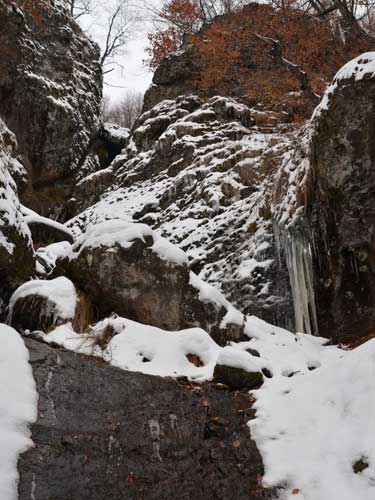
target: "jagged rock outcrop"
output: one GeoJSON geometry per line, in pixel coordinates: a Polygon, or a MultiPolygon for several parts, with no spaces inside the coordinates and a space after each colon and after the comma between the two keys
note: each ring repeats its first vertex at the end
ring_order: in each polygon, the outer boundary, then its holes
{"type": "Polygon", "coordinates": [[[111,167],[115,180],[111,188],[102,193],[100,201],[80,214],[67,224],[77,235],[88,226],[112,219],[146,223],[188,254],[191,269],[204,280],[221,289],[226,297],[244,313],[258,315],[273,323],[292,328],[294,317],[288,272],[282,256],[279,260],[273,230],[273,191],[276,174],[295,146],[292,134],[276,126],[270,131],[267,119],[274,120],[273,114],[255,111],[229,98],[216,97],[205,103],[195,96],[187,96],[171,101],[164,101],[142,116],[136,125],[122,154],[116,157],[111,167]]]}
{"type": "Polygon", "coordinates": [[[316,246],[316,291],[319,326],[319,332],[338,341],[350,341],[373,333],[375,328],[375,293],[373,285],[375,277],[375,196],[375,87],[374,68],[375,52],[364,54],[350,62],[339,71],[314,115],[311,148],[311,161],[316,183],[312,197],[310,213],[312,236],[316,246]]]}
{"type": "Polygon", "coordinates": [[[128,372],[104,365],[61,349],[55,349],[33,340],[26,340],[39,396],[39,418],[31,430],[35,447],[21,456],[19,463],[19,500],[30,500],[30,493],[39,500],[65,500],[69,499],[92,500],[115,500],[143,498],[150,500],[175,498],[177,492],[182,500],[215,498],[219,500],[229,498],[258,500],[272,498],[272,491],[263,489],[260,482],[263,471],[262,461],[256,446],[249,435],[248,420],[254,416],[251,408],[252,400],[246,392],[236,393],[216,389],[214,385],[195,386],[185,382],[169,381],[139,373],[128,372]]]}
{"type": "Polygon", "coordinates": [[[22,167],[14,157],[17,144],[14,136],[0,118],[0,317],[3,313],[5,305],[11,291],[23,280],[27,279],[34,272],[34,253],[29,229],[24,219],[18,198],[16,185],[11,174],[17,172],[22,175],[22,167]]]}
{"type": "Polygon", "coordinates": [[[146,92],[144,98],[144,102],[143,111],[149,110],[162,101],[168,99],[175,99],[179,96],[192,93],[194,91],[198,92],[198,88],[194,83],[194,78],[196,78],[199,72],[198,63],[198,56],[196,47],[192,43],[187,43],[184,47],[184,49],[170,55],[161,61],[160,65],[156,69],[153,76],[152,84],[146,92]]]}
{"type": "Polygon", "coordinates": [[[68,15],[62,2],[49,0],[33,6],[32,2],[15,2],[11,0],[0,0],[0,40],[1,44],[0,71],[0,114],[16,135],[19,145],[21,158],[29,176],[27,187],[22,194],[22,199],[29,207],[45,213],[53,209],[56,215],[70,195],[72,188],[72,177],[82,164],[92,141],[99,128],[99,111],[101,96],[101,72],[98,62],[99,48],[84,35],[78,26],[68,15]]]}
{"type": "Polygon", "coordinates": [[[130,130],[111,123],[105,123],[100,129],[98,134],[91,146],[88,154],[83,164],[76,174],[70,198],[65,206],[63,216],[65,220],[70,219],[98,201],[105,190],[113,185],[114,179],[113,169],[109,166],[115,158],[125,147],[130,134],[130,130]]]}
{"type": "Polygon", "coordinates": [[[147,111],[165,99],[175,99],[181,95],[192,93],[207,98],[216,95],[236,97],[249,106],[281,112],[279,118],[286,122],[293,122],[302,117],[308,119],[319,100],[318,93],[324,91],[324,82],[329,81],[340,66],[349,58],[355,56],[361,44],[364,51],[372,46],[366,36],[358,37],[354,43],[343,44],[338,23],[335,28],[323,18],[319,21],[309,14],[305,15],[300,10],[296,16],[287,16],[279,26],[280,13],[277,7],[269,3],[253,2],[242,2],[242,7],[218,16],[203,24],[200,30],[192,35],[187,35],[178,49],[161,60],[154,73],[152,84],[145,94],[143,111],[147,111]],[[301,57],[307,49],[302,42],[302,33],[308,38],[316,37],[313,51],[309,50],[311,58],[301,57]],[[324,59],[324,65],[319,65],[319,59],[324,59]],[[219,37],[225,33],[224,39],[219,37]]]}

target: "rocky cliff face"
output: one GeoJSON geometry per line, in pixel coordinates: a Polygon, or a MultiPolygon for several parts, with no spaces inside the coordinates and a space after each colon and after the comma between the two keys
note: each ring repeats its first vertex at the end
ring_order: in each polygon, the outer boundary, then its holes
{"type": "Polygon", "coordinates": [[[1,46],[0,69],[0,114],[17,137],[20,157],[27,171],[28,181],[20,192],[23,202],[40,212],[48,213],[52,207],[56,215],[72,190],[72,176],[82,165],[91,143],[99,128],[99,109],[101,98],[101,73],[98,63],[99,54],[98,47],[87,39],[75,22],[70,19],[62,3],[50,1],[43,3],[36,9],[26,3],[1,0],[0,5],[0,38],[1,46]]]}
{"type": "Polygon", "coordinates": [[[16,160],[17,143],[15,137],[0,118],[0,238],[0,318],[5,313],[6,303],[9,298],[10,291],[27,278],[34,272],[35,260],[30,231],[24,220],[17,194],[17,188],[15,178],[22,179],[24,175],[24,170],[21,164],[16,160]]]}
{"type": "MultiPolygon", "coordinates": [[[[263,463],[252,434],[270,471],[274,455],[295,457],[293,418],[287,415],[275,426],[273,410],[294,404],[300,434],[315,420],[303,412],[305,395],[320,393],[313,385],[328,373],[320,366],[340,363],[346,352],[313,335],[322,334],[336,342],[358,342],[374,333],[375,301],[373,290],[375,205],[373,201],[375,73],[375,53],[364,54],[340,71],[311,120],[302,125],[286,123],[278,113],[251,108],[223,95],[204,101],[195,95],[173,96],[176,89],[141,116],[131,132],[98,127],[98,109],[101,92],[96,50],[68,17],[60,3],[47,3],[42,18],[17,7],[12,1],[0,1],[0,21],[4,55],[0,62],[0,315],[25,336],[39,395],[39,417],[32,429],[35,446],[20,458],[19,499],[44,500],[146,498],[205,498],[272,498],[280,487],[286,495],[299,495],[300,486],[295,467],[283,474],[277,466],[262,484],[263,463]],[[59,222],[37,214],[51,210],[51,202],[58,205],[59,222]],[[253,402],[247,390],[256,390],[258,415],[253,423],[253,402]],[[286,326],[297,335],[273,325],[286,326]]],[[[350,449],[343,478],[372,452],[364,446],[350,449]]],[[[334,399],[340,416],[350,404],[324,393],[317,403],[321,408],[334,399]]],[[[334,434],[341,416],[325,420],[321,436],[334,434]]],[[[349,362],[348,386],[359,365],[356,355],[349,362]]],[[[373,487],[372,476],[362,475],[367,485],[373,487]]],[[[311,451],[302,446],[301,463],[311,451]]],[[[183,80],[186,68],[174,68],[183,80]]],[[[7,335],[18,335],[7,326],[7,335]]],[[[336,377],[329,378],[335,391],[336,377]]]]}
{"type": "Polygon", "coordinates": [[[308,127],[287,126],[279,123],[277,114],[248,108],[228,98],[213,98],[205,103],[193,96],[163,101],[141,117],[122,154],[116,158],[111,167],[115,179],[112,188],[103,195],[101,201],[68,223],[76,231],[112,217],[149,224],[186,251],[193,271],[220,289],[241,311],[259,315],[271,322],[301,331],[323,335],[339,341],[351,341],[359,335],[371,334],[373,328],[372,267],[373,228],[372,183],[363,178],[371,179],[373,166],[372,137],[372,90],[371,55],[365,54],[339,72],[308,127]]]}
{"type": "Polygon", "coordinates": [[[375,143],[374,113],[375,99],[375,86],[371,52],[363,55],[349,63],[340,70],[327,92],[313,119],[313,134],[311,148],[312,166],[316,180],[316,185],[311,208],[311,223],[318,246],[316,254],[316,264],[317,272],[316,291],[320,329],[323,335],[329,335],[338,340],[350,340],[373,333],[375,322],[375,298],[373,289],[375,244],[374,238],[375,206],[373,196],[374,191],[375,143]]]}
{"type": "Polygon", "coordinates": [[[115,159],[111,167],[114,178],[113,186],[102,195],[100,201],[71,220],[67,225],[78,234],[88,226],[113,218],[128,222],[146,223],[187,253],[192,270],[205,280],[222,290],[228,299],[247,314],[257,314],[272,322],[293,327],[293,309],[288,274],[284,260],[278,258],[273,230],[272,211],[273,186],[281,165],[293,147],[293,130],[283,130],[275,125],[276,119],[273,113],[263,113],[248,108],[229,98],[213,98],[205,103],[193,95],[172,100],[164,101],[140,118],[122,154],[115,159]]]}

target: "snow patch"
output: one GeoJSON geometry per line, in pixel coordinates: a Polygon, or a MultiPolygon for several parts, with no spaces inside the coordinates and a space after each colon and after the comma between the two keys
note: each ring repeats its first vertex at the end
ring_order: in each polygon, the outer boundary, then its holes
{"type": "Polygon", "coordinates": [[[77,240],[72,249],[71,259],[77,258],[84,248],[93,248],[102,246],[107,247],[113,247],[117,244],[126,249],[131,247],[134,241],[138,239],[145,242],[147,237],[152,238],[154,244],[150,247],[161,259],[181,265],[188,264],[188,259],[185,253],[178,247],[170,243],[145,224],[127,222],[123,220],[115,219],[102,222],[95,225],[90,225],[85,232],[77,240]]]}
{"type": "Polygon", "coordinates": [[[55,321],[59,319],[64,320],[69,320],[74,318],[77,302],[77,294],[73,283],[68,279],[64,277],[59,277],[55,279],[46,281],[44,280],[32,280],[20,286],[13,294],[10,300],[9,309],[10,318],[12,317],[14,306],[18,300],[30,296],[40,296],[47,299],[47,307],[49,307],[55,321]]]}
{"type": "Polygon", "coordinates": [[[319,368],[304,374],[298,374],[291,378],[280,375],[268,380],[256,393],[256,419],[250,422],[250,428],[262,455],[265,466],[264,486],[281,487],[279,498],[285,500],[299,499],[304,500],[373,500],[375,496],[375,440],[373,419],[375,412],[375,339],[354,350],[349,352],[337,350],[332,359],[319,368]],[[354,469],[357,462],[362,462],[366,468],[357,474],[354,469]]]}
{"type": "Polygon", "coordinates": [[[37,420],[37,404],[38,398],[31,368],[28,362],[29,358],[28,352],[21,337],[15,330],[4,324],[0,324],[1,347],[0,352],[0,480],[0,500],[16,500],[18,496],[17,486],[18,476],[17,464],[19,455],[34,445],[30,435],[29,425],[37,420]]]}

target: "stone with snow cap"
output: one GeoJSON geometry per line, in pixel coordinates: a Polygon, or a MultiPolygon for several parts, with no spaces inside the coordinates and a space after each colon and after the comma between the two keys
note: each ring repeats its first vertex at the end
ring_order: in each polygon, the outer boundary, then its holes
{"type": "Polygon", "coordinates": [[[41,330],[48,331],[54,326],[71,321],[75,318],[77,303],[77,293],[75,287],[71,281],[64,277],[60,277],[53,280],[33,280],[23,284],[15,291],[10,300],[9,307],[9,322],[16,328],[20,330],[41,330]]]}
{"type": "Polygon", "coordinates": [[[224,384],[234,389],[252,389],[260,385],[263,381],[263,375],[261,371],[261,363],[253,356],[249,353],[229,346],[222,349],[218,357],[214,371],[214,380],[224,384]]]}
{"type": "Polygon", "coordinates": [[[224,343],[228,340],[239,340],[243,327],[243,316],[216,290],[203,282],[190,271],[186,254],[178,247],[170,243],[147,225],[126,222],[119,220],[110,220],[89,227],[76,241],[69,256],[58,261],[55,275],[65,273],[90,296],[101,318],[115,313],[136,321],[169,330],[176,330],[196,326],[203,328],[219,343],[224,343]]]}

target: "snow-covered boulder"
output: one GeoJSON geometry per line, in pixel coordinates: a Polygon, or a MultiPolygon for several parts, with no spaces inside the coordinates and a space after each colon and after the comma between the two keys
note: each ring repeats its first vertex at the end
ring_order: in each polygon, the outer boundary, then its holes
{"type": "Polygon", "coordinates": [[[260,361],[255,358],[248,352],[233,348],[228,346],[222,349],[218,357],[214,371],[214,380],[220,383],[222,383],[234,389],[253,389],[261,384],[263,380],[262,365],[260,361]]]}
{"type": "Polygon", "coordinates": [[[231,306],[218,291],[203,282],[189,270],[187,255],[179,248],[160,236],[147,225],[129,223],[119,220],[110,220],[87,228],[86,232],[81,235],[73,246],[71,254],[57,263],[55,275],[66,273],[79,287],[88,293],[102,318],[114,313],[142,323],[170,330],[178,330],[194,326],[198,326],[206,330],[219,343],[240,339],[243,326],[243,316],[231,306]]]}
{"type": "Polygon", "coordinates": [[[13,294],[10,300],[9,307],[9,316],[8,320],[12,326],[20,330],[42,330],[47,332],[54,326],[73,321],[77,312],[78,297],[75,287],[71,281],[64,277],[60,277],[53,280],[33,280],[25,283],[18,288],[13,294]]]}

